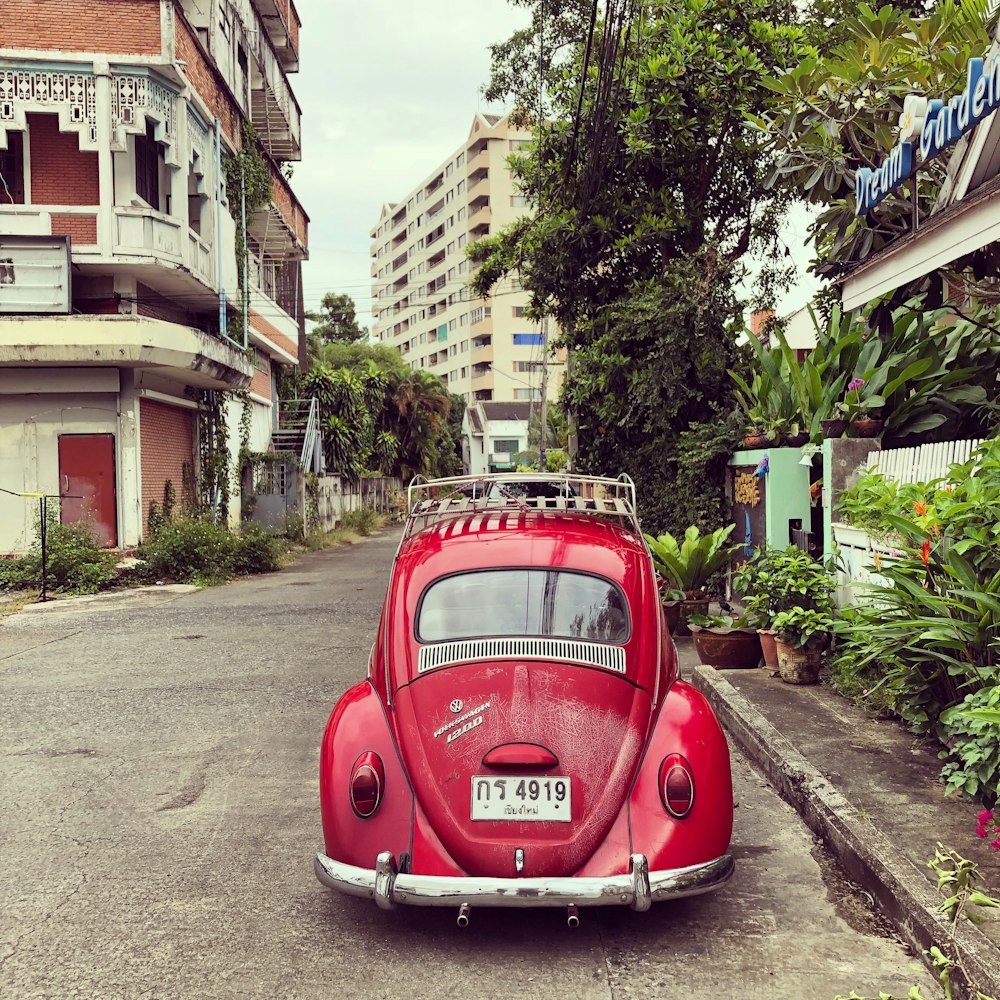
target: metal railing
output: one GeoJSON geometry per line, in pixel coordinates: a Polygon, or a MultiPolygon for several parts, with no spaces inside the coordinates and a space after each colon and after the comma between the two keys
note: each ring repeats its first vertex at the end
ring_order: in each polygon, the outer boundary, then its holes
{"type": "Polygon", "coordinates": [[[568,474],[526,473],[498,473],[489,475],[453,477],[428,481],[420,476],[414,478],[407,490],[408,517],[403,539],[437,521],[470,514],[545,512],[591,516],[600,515],[617,517],[623,525],[641,536],[641,528],[636,511],[635,485],[625,473],[616,479],[568,474]],[[537,484],[537,495],[531,495],[532,484],[537,484]]]}

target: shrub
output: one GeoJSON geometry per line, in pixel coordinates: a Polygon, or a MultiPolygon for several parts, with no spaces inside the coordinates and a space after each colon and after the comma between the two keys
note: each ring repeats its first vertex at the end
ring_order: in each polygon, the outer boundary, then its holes
{"type": "MultiPolygon", "coordinates": [[[[84,524],[62,525],[58,520],[58,514],[50,509],[47,527],[47,589],[52,592],[83,594],[94,593],[114,583],[116,579],[115,567],[117,559],[114,553],[99,546],[90,527],[84,524]]],[[[27,589],[41,586],[41,542],[39,533],[33,544],[32,551],[23,557],[0,561],[0,589],[27,589]]]]}
{"type": "Polygon", "coordinates": [[[198,579],[215,579],[224,578],[233,572],[233,563],[236,547],[236,539],[224,525],[201,519],[175,519],[161,525],[157,533],[137,550],[137,556],[145,560],[149,575],[155,579],[167,578],[180,582],[188,582],[198,579]]]}
{"type": "Polygon", "coordinates": [[[363,536],[369,535],[381,525],[381,516],[372,508],[364,507],[357,510],[346,513],[341,520],[340,526],[363,536]]]}
{"type": "Polygon", "coordinates": [[[808,611],[816,611],[829,615],[833,609],[831,574],[822,564],[800,549],[793,546],[784,550],[774,549],[758,550],[752,559],[741,566],[732,579],[733,592],[742,597],[749,614],[756,619],[762,628],[769,628],[777,615],[797,608],[808,611]]]}
{"type": "Polygon", "coordinates": [[[848,493],[848,508],[871,534],[890,539],[898,551],[880,558],[876,568],[889,585],[869,587],[871,601],[846,611],[837,629],[841,654],[832,666],[836,687],[873,707],[895,713],[915,732],[934,736],[948,747],[941,758],[950,760],[942,772],[949,791],[959,789],[993,802],[1000,792],[1000,753],[996,752],[996,727],[967,714],[970,710],[994,708],[1000,701],[1000,525],[1000,439],[986,442],[966,464],[953,467],[947,479],[903,488],[877,475],[867,475],[848,493]]]}
{"type": "Polygon", "coordinates": [[[242,575],[251,575],[277,571],[281,566],[281,558],[286,550],[286,546],[278,536],[257,526],[245,525],[243,531],[236,539],[231,566],[233,572],[242,575]]]}

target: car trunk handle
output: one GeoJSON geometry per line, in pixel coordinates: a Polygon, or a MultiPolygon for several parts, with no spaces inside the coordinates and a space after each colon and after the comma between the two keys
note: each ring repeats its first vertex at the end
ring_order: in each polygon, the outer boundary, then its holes
{"type": "Polygon", "coordinates": [[[539,744],[529,743],[508,743],[496,747],[486,753],[482,760],[483,765],[494,768],[517,767],[527,766],[545,769],[556,767],[559,762],[554,753],[539,744]]]}

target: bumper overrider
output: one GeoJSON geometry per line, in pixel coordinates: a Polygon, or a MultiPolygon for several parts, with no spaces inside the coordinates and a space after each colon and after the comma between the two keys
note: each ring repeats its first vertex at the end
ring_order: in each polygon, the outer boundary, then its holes
{"type": "Polygon", "coordinates": [[[373,899],[381,909],[392,909],[398,904],[425,906],[452,906],[464,904],[495,907],[546,907],[626,905],[639,912],[648,910],[652,903],[700,894],[718,887],[730,878],[734,869],[734,858],[728,854],[709,862],[684,868],[650,872],[644,854],[632,854],[629,874],[603,877],[498,878],[414,875],[398,872],[394,856],[389,851],[378,854],[375,870],[348,865],[318,853],[315,860],[315,874],[325,886],[353,896],[373,899]]]}

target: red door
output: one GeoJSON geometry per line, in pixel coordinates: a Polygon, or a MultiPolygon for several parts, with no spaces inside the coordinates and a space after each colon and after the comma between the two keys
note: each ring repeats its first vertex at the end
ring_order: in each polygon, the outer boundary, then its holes
{"type": "Polygon", "coordinates": [[[99,543],[105,547],[115,547],[117,543],[117,515],[114,434],[72,434],[58,436],[58,447],[60,481],[59,493],[66,498],[61,501],[61,524],[82,523],[91,526],[99,543]]]}

